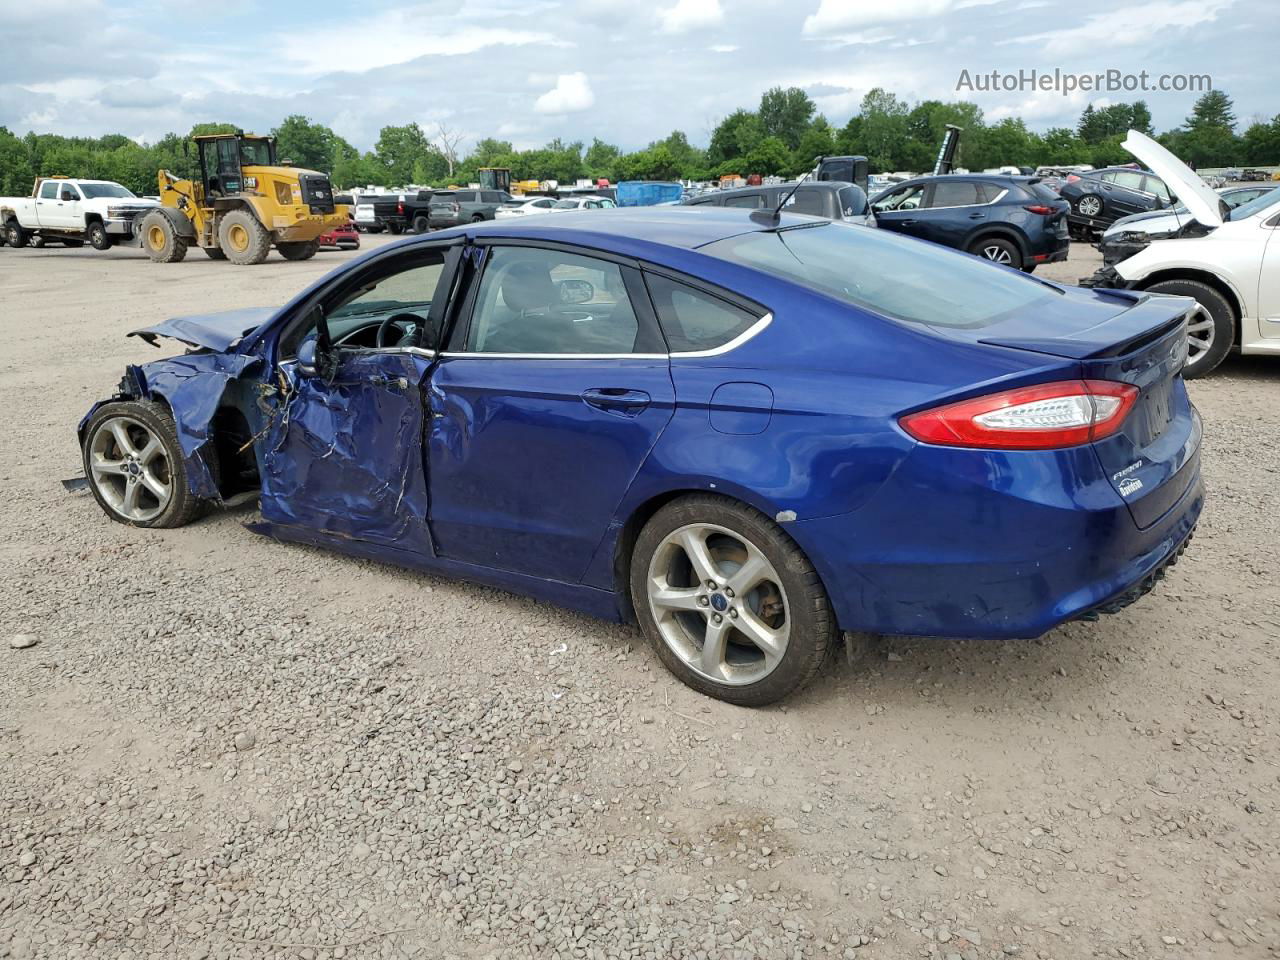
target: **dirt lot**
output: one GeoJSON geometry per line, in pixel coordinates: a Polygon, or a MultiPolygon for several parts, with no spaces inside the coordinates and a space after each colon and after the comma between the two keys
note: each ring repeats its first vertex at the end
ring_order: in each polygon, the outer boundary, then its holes
{"type": "MultiPolygon", "coordinates": [[[[1151,597],[1103,622],[1071,624],[1036,642],[879,641],[856,670],[841,661],[787,706],[753,712],[699,698],[664,673],[636,633],[512,596],[258,538],[241,527],[253,509],[224,512],[185,529],[152,533],[110,524],[87,494],[66,493],[58,481],[81,472],[73,427],[90,402],[112,390],[125,364],[162,355],[125,332],[181,313],[279,303],[351,254],[239,268],[194,254],[182,265],[152,265],[136,250],[0,250],[0,402],[9,415],[0,445],[0,679],[0,957],[509,957],[888,958],[1275,957],[1280,954],[1280,517],[1280,361],[1236,358],[1191,391],[1204,417],[1209,504],[1191,550],[1151,597]]],[[[1072,280],[1094,269],[1085,255],[1045,273],[1072,280]]]]}

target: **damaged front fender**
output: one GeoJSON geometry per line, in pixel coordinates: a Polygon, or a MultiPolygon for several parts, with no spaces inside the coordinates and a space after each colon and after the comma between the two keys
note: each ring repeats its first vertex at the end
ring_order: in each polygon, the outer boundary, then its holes
{"type": "Polygon", "coordinates": [[[83,446],[85,428],[92,415],[107,402],[141,399],[164,402],[170,410],[175,422],[177,437],[182,450],[190,491],[199,498],[221,502],[221,492],[206,459],[212,435],[212,422],[231,383],[257,367],[261,363],[257,356],[204,352],[197,353],[127,367],[116,395],[93,405],[78,426],[78,436],[83,446]]]}

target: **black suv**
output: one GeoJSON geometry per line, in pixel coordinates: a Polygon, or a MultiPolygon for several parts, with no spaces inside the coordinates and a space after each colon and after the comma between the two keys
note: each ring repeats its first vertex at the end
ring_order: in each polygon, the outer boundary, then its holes
{"type": "Polygon", "coordinates": [[[948,175],[919,177],[899,184],[877,195],[871,204],[878,226],[962,250],[1029,273],[1039,264],[1066,260],[1070,243],[1067,220],[1068,204],[1037,178],[996,175],[948,175]]]}
{"type": "Polygon", "coordinates": [[[1130,166],[1121,166],[1068,175],[1058,194],[1070,203],[1069,221],[1073,234],[1083,239],[1103,231],[1119,218],[1133,214],[1171,207],[1175,199],[1161,179],[1153,174],[1130,166]]]}
{"type": "Polygon", "coordinates": [[[752,209],[774,209],[792,189],[796,188],[795,194],[784,209],[788,212],[814,215],[834,220],[843,220],[873,225],[865,192],[856,184],[837,181],[819,181],[801,184],[797,189],[795,182],[747,187],[706,193],[684,200],[683,205],[710,205],[752,209]]]}

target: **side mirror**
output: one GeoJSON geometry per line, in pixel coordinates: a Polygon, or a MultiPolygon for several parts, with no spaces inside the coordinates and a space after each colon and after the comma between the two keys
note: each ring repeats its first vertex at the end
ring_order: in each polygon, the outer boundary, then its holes
{"type": "Polygon", "coordinates": [[[568,279],[560,281],[559,288],[560,302],[567,304],[582,304],[591,301],[595,295],[595,288],[589,281],[577,279],[568,279]]]}
{"type": "Polygon", "coordinates": [[[310,378],[318,376],[319,372],[319,363],[317,341],[311,337],[301,343],[297,351],[296,360],[297,369],[300,375],[310,378]]]}

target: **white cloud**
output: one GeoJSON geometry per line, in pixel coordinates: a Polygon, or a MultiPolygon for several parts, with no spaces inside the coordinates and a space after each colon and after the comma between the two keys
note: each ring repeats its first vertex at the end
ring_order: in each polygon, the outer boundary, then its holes
{"type": "Polygon", "coordinates": [[[718,44],[710,46],[708,49],[712,52],[725,54],[736,52],[739,48],[737,45],[729,44],[718,44]]]}
{"type": "Polygon", "coordinates": [[[1060,56],[1086,54],[1099,48],[1144,45],[1151,43],[1151,24],[1159,24],[1162,34],[1171,28],[1187,28],[1214,21],[1220,11],[1232,5],[1235,0],[1157,0],[1140,6],[1114,8],[1087,18],[1078,26],[999,41],[999,45],[1036,43],[1041,44],[1043,53],[1060,56]]]}
{"type": "Polygon", "coordinates": [[[711,26],[721,23],[724,18],[724,12],[719,0],[678,0],[673,6],[659,10],[659,17],[663,32],[670,33],[681,33],[697,28],[711,26]]]}
{"type": "Polygon", "coordinates": [[[821,0],[818,10],[804,20],[803,32],[807,35],[825,35],[876,24],[936,17],[946,12],[953,4],[955,0],[896,0],[888,3],[863,0],[821,0]]]}
{"type": "Polygon", "coordinates": [[[585,72],[559,75],[555,87],[538,97],[534,105],[535,112],[545,114],[560,114],[584,111],[592,107],[596,101],[585,72]]]}

